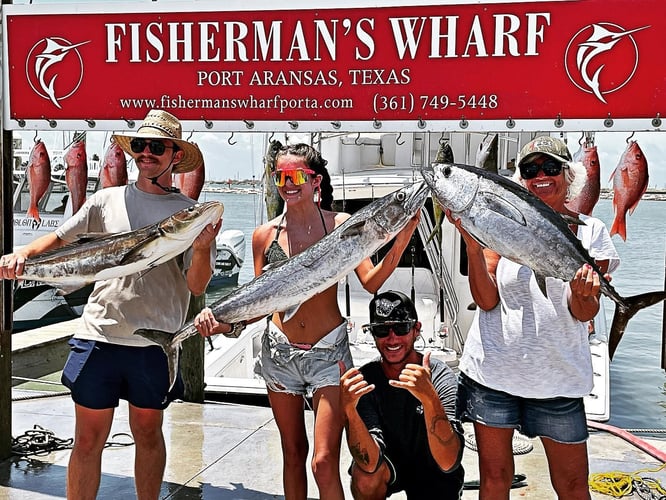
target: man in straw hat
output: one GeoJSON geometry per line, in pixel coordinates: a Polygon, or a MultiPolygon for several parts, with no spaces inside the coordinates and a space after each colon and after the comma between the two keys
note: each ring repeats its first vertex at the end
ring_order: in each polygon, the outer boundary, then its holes
{"type": "MultiPolygon", "coordinates": [[[[95,498],[101,478],[101,456],[112,425],[114,410],[121,398],[128,401],[130,427],[136,445],[135,466],[135,482],[138,499],[158,499],[166,460],[166,450],[162,430],[163,411],[173,399],[181,395],[183,387],[180,378],[170,393],[167,360],[159,346],[132,333],[139,328],[154,328],[169,331],[178,330],[186,319],[190,296],[203,294],[215,267],[215,238],[222,221],[214,225],[208,225],[195,240],[188,251],[148,272],[97,282],[83,311],[81,325],[70,341],[71,351],[63,371],[62,382],[70,389],[75,406],[75,438],[67,475],[67,498],[95,498]]],[[[139,171],[137,181],[129,185],[105,188],[94,193],[77,212],[52,233],[41,237],[12,254],[3,257],[0,267],[0,278],[12,279],[21,274],[25,259],[74,241],[80,233],[115,233],[137,229],[157,222],[196,203],[170,186],[172,173],[190,171],[203,163],[198,147],[181,139],[181,125],[177,118],[165,111],[151,110],[135,133],[114,135],[113,139],[134,159],[139,171]]]]}

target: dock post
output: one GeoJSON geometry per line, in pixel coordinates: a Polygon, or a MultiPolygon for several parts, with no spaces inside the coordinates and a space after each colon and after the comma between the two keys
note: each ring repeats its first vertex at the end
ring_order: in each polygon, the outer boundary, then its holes
{"type": "MultiPolygon", "coordinates": [[[[4,280],[0,284],[0,319],[1,323],[0,340],[0,461],[11,457],[12,427],[11,379],[12,373],[11,344],[11,338],[13,326],[13,282],[4,280]]],[[[2,167],[0,171],[0,205],[2,226],[0,230],[0,249],[3,255],[13,251],[12,173],[13,167],[11,163],[12,149],[12,133],[3,129],[0,144],[0,150],[2,157],[2,167]]],[[[2,118],[0,112],[0,124],[2,118]]],[[[3,4],[8,3],[3,0],[3,4]]]]}
{"type": "MultiPolygon", "coordinates": [[[[184,385],[184,394],[183,399],[188,402],[203,403],[204,399],[204,349],[205,339],[200,335],[194,335],[183,342],[180,358],[180,369],[184,385]]],[[[205,305],[205,294],[191,297],[187,317],[188,321],[201,311],[205,305]]]]}

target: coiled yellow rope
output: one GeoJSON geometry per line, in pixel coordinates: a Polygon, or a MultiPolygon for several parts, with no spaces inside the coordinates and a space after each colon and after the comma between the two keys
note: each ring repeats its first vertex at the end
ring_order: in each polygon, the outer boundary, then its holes
{"type": "Polygon", "coordinates": [[[654,490],[661,495],[666,495],[666,491],[662,486],[659,480],[648,477],[641,476],[642,473],[652,473],[661,471],[666,466],[666,462],[656,469],[643,469],[630,473],[615,471],[604,473],[594,473],[589,475],[588,482],[590,488],[594,491],[617,498],[630,495],[633,493],[636,483],[641,484],[652,490],[654,490]]]}

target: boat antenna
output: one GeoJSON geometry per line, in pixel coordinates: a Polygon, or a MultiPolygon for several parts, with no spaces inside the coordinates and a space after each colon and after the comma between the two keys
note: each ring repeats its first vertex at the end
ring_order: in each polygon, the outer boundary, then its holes
{"type": "Polygon", "coordinates": [[[412,303],[415,304],[415,255],[416,249],[413,242],[410,248],[411,262],[411,289],[410,294],[412,303]]]}

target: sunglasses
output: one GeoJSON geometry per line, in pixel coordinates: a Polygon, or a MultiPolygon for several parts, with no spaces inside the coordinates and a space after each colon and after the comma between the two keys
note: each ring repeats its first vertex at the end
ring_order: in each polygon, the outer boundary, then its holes
{"type": "Polygon", "coordinates": [[[312,175],[316,173],[312,170],[308,169],[294,169],[292,170],[278,170],[273,173],[274,182],[277,187],[283,187],[286,183],[287,178],[291,179],[291,182],[295,185],[301,185],[307,182],[309,178],[308,175],[312,175]]]}
{"type": "Polygon", "coordinates": [[[553,159],[547,159],[543,164],[529,163],[523,164],[519,166],[521,177],[526,180],[532,179],[536,177],[539,170],[542,170],[546,176],[557,176],[562,172],[563,164],[553,159]]]}
{"type": "Polygon", "coordinates": [[[148,145],[150,153],[157,156],[161,156],[167,148],[174,149],[178,149],[174,146],[166,146],[162,141],[156,140],[146,141],[145,139],[137,138],[133,138],[130,142],[131,151],[137,154],[142,153],[145,149],[146,145],[148,145]]]}
{"type": "Polygon", "coordinates": [[[415,320],[409,320],[407,321],[389,321],[384,323],[363,325],[362,328],[365,332],[372,334],[376,338],[384,338],[389,336],[391,330],[398,336],[404,336],[408,334],[414,326],[416,322],[415,320]]]}

